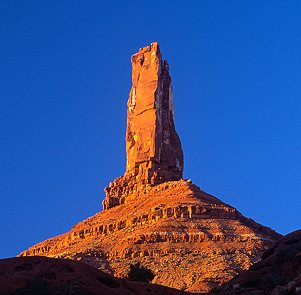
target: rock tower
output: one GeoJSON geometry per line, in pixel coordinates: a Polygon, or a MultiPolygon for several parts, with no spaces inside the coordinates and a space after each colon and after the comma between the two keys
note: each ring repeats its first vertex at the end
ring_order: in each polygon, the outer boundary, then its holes
{"type": "Polygon", "coordinates": [[[111,182],[109,187],[105,189],[106,197],[103,203],[104,210],[124,203],[126,196],[130,193],[136,192],[145,187],[162,183],[167,181],[180,180],[183,175],[183,154],[179,137],[175,129],[174,116],[173,94],[169,72],[169,66],[167,60],[162,61],[162,56],[158,43],[154,42],[149,46],[140,49],[138,53],[134,54],[131,59],[132,65],[132,87],[129,94],[127,116],[126,145],[126,156],[127,158],[126,171],[124,175],[111,182]]]}
{"type": "Polygon", "coordinates": [[[22,252],[19,256],[42,256],[66,258],[81,261],[96,267],[117,277],[126,277],[131,265],[138,263],[151,270],[156,275],[152,282],[171,287],[192,292],[205,292],[228,281],[242,271],[247,269],[261,257],[262,253],[281,237],[278,233],[244,216],[236,209],[202,190],[190,181],[182,179],[183,167],[183,155],[179,138],[175,130],[171,83],[167,62],[162,60],[158,43],[154,43],[142,49],[132,57],[133,76],[133,84],[129,95],[126,140],[127,164],[125,174],[115,180],[105,189],[106,195],[103,205],[105,210],[101,211],[72,227],[70,231],[37,244],[22,252]]]}

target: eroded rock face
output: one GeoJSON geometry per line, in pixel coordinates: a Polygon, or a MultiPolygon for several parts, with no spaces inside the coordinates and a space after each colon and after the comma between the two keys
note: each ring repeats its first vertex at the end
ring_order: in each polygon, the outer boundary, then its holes
{"type": "Polygon", "coordinates": [[[149,46],[140,49],[140,51],[132,56],[132,86],[128,101],[126,141],[126,154],[127,158],[126,171],[123,177],[120,177],[113,181],[106,190],[106,198],[103,203],[104,209],[108,209],[120,204],[124,203],[126,196],[149,185],[155,185],[167,181],[178,180],[182,178],[183,172],[183,154],[179,137],[175,129],[174,120],[173,96],[168,61],[163,61],[158,42],[154,42],[149,46]]]}
{"type": "Polygon", "coordinates": [[[227,295],[238,294],[250,295],[267,294],[275,295],[276,294],[301,294],[301,230],[298,230],[283,237],[279,240],[269,249],[262,255],[262,259],[251,267],[249,270],[239,273],[241,274],[211,294],[223,294],[227,295]]]}
{"type": "Polygon", "coordinates": [[[245,217],[234,208],[199,189],[196,185],[184,180],[167,182],[130,194],[126,203],[98,213],[73,227],[71,231],[38,244],[23,252],[20,256],[30,256],[34,255],[66,258],[82,261],[118,277],[125,277],[131,264],[140,263],[154,272],[156,278],[151,282],[179,289],[194,292],[203,292],[228,281],[242,270],[246,270],[254,263],[259,260],[263,251],[273,244],[280,235],[269,229],[245,217]]]}
{"type": "Polygon", "coordinates": [[[77,224],[68,232],[35,245],[23,252],[19,256],[32,256],[36,255],[52,257],[67,258],[84,262],[118,277],[125,277],[131,264],[139,263],[153,271],[155,277],[152,282],[179,289],[194,292],[206,292],[215,287],[230,280],[242,270],[246,270],[260,258],[262,253],[280,237],[276,232],[245,217],[234,208],[218,199],[206,193],[190,181],[181,179],[183,170],[183,156],[180,141],[174,127],[171,85],[167,62],[162,62],[161,54],[157,42],[142,49],[132,57],[133,71],[133,83],[128,104],[128,116],[126,141],[127,165],[124,176],[117,178],[105,189],[106,195],[103,205],[105,210],[77,224]]]}

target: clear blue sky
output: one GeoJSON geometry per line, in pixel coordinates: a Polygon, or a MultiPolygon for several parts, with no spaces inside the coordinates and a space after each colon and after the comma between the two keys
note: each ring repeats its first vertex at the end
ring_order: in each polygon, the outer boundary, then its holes
{"type": "Polygon", "coordinates": [[[75,224],[99,211],[104,197],[103,188],[112,180],[123,173],[125,168],[125,141],[126,104],[131,84],[131,71],[130,56],[140,48],[156,41],[160,42],[163,55],[169,62],[173,81],[176,127],[182,141],[185,159],[185,178],[190,178],[203,189],[235,207],[245,215],[284,234],[300,228],[301,188],[301,99],[301,1],[69,1],[3,1],[0,4],[0,192],[1,199],[0,216],[0,257],[13,256],[37,242],[67,231],[75,224]]]}

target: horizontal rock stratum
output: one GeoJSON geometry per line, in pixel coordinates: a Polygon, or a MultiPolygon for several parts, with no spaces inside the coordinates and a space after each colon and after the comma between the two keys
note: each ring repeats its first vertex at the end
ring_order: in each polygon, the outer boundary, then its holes
{"type": "Polygon", "coordinates": [[[35,245],[20,254],[20,256],[38,255],[79,260],[118,277],[126,276],[130,265],[138,262],[153,271],[155,275],[153,282],[178,289],[196,292],[207,291],[233,278],[239,271],[247,269],[260,259],[262,253],[280,237],[276,232],[245,217],[234,208],[202,190],[190,181],[182,179],[184,163],[181,143],[175,129],[171,82],[168,65],[162,58],[158,43],[153,43],[132,56],[133,76],[133,83],[129,98],[126,139],[127,165],[124,175],[116,179],[105,189],[106,195],[103,205],[105,210],[77,224],[68,232],[35,245]]]}

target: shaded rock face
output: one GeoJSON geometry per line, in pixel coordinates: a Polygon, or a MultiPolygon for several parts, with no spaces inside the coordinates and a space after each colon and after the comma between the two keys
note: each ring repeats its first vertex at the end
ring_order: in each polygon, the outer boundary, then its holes
{"type": "Polygon", "coordinates": [[[272,294],[301,294],[301,230],[298,230],[283,237],[279,240],[269,249],[262,255],[262,259],[247,270],[211,294],[244,294],[249,295],[272,294]]]}
{"type": "Polygon", "coordinates": [[[140,49],[140,51],[132,56],[132,86],[128,101],[126,141],[126,150],[127,162],[125,175],[112,182],[109,187],[105,189],[106,193],[106,198],[103,203],[104,209],[108,209],[123,203],[127,195],[148,185],[155,185],[167,181],[178,180],[182,178],[183,172],[183,154],[179,137],[175,129],[174,118],[173,93],[171,83],[171,78],[169,74],[169,66],[167,61],[163,61],[158,42],[154,42],[149,46],[140,49]]]}
{"type": "Polygon", "coordinates": [[[160,294],[164,295],[169,294],[187,294],[183,292],[165,287],[151,284],[141,283],[115,278],[86,264],[80,262],[63,259],[58,259],[42,257],[22,257],[20,258],[0,259],[0,295],[20,294],[45,295],[70,294],[79,295],[99,295],[103,294],[108,295],[115,295],[160,294]]]}

